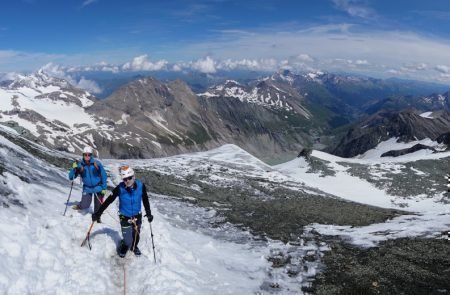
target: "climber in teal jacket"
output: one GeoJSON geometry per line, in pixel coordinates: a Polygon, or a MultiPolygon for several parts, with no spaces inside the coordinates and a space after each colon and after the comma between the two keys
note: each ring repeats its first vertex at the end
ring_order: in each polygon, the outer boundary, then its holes
{"type": "Polygon", "coordinates": [[[73,208],[79,210],[89,208],[94,195],[94,212],[97,212],[103,202],[103,199],[107,192],[107,175],[101,162],[93,158],[92,148],[88,146],[83,149],[83,156],[81,160],[74,162],[69,172],[69,179],[72,180],[80,176],[83,183],[83,189],[81,202],[77,205],[73,208]]]}

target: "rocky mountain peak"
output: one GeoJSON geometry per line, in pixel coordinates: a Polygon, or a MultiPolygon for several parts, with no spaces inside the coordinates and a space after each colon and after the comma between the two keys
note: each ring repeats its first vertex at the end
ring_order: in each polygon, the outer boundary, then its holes
{"type": "Polygon", "coordinates": [[[450,92],[445,92],[447,93],[439,94],[434,94],[427,96],[422,96],[417,99],[419,103],[421,103],[425,105],[431,110],[436,110],[444,108],[449,109],[450,109],[450,92]]]}
{"type": "Polygon", "coordinates": [[[407,142],[429,138],[434,141],[441,135],[450,131],[450,111],[445,111],[434,114],[433,118],[424,117],[420,115],[412,109],[399,112],[379,112],[371,116],[367,119],[351,128],[346,135],[334,149],[332,153],[339,156],[346,157],[354,157],[376,147],[381,142],[395,137],[400,142],[407,142]]]}
{"type": "Polygon", "coordinates": [[[303,97],[285,81],[280,82],[272,75],[272,79],[267,78],[258,80],[253,83],[244,85],[232,80],[228,80],[224,83],[211,87],[207,92],[198,94],[203,97],[225,97],[238,99],[243,102],[261,105],[268,108],[279,109],[287,111],[293,111],[301,114],[306,117],[309,117],[309,113],[302,105],[303,97]]]}
{"type": "Polygon", "coordinates": [[[56,86],[62,88],[67,88],[71,85],[65,80],[53,77],[50,76],[41,69],[36,72],[31,74],[20,74],[14,73],[10,75],[11,79],[9,84],[5,87],[12,90],[16,90],[23,87],[35,89],[48,87],[51,86],[56,86]]]}

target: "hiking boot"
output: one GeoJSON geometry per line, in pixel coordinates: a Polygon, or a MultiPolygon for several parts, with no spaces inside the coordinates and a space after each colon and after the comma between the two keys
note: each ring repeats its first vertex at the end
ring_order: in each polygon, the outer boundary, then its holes
{"type": "Polygon", "coordinates": [[[119,248],[118,255],[122,258],[124,258],[125,257],[128,250],[128,248],[126,244],[124,243],[122,243],[119,248]]]}
{"type": "Polygon", "coordinates": [[[136,256],[140,256],[141,254],[141,252],[139,248],[137,247],[135,247],[134,251],[133,251],[135,255],[136,256]]]}
{"type": "Polygon", "coordinates": [[[81,210],[81,208],[79,204],[75,204],[77,205],[72,206],[72,209],[77,210],[81,210]]]}

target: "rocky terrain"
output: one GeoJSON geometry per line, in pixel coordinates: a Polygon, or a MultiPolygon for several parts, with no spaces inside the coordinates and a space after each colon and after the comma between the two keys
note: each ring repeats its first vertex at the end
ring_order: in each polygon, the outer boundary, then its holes
{"type": "MultiPolygon", "coordinates": [[[[269,166],[236,146],[226,145],[208,152],[145,160],[103,160],[112,179],[116,179],[116,168],[123,163],[131,164],[148,187],[152,202],[163,219],[159,221],[204,232],[216,238],[265,247],[280,241],[278,247],[271,246],[265,258],[271,266],[259,287],[263,292],[286,294],[334,294],[366,292],[370,294],[386,293],[390,294],[407,293],[411,288],[420,293],[444,293],[449,291],[447,275],[450,266],[447,258],[449,249],[443,234],[448,226],[447,196],[441,192],[445,189],[442,173],[449,161],[448,153],[432,154],[410,161],[400,156],[394,163],[383,161],[370,162],[346,160],[314,151],[283,165],[269,166]],[[205,213],[192,215],[193,208],[204,208],[205,213]],[[352,182],[352,190],[347,192],[348,182],[352,182]],[[353,202],[355,195],[360,202],[353,202]]],[[[23,183],[33,186],[44,180],[58,181],[64,187],[63,178],[72,155],[44,148],[2,127],[2,137],[28,151],[33,156],[23,156],[23,151],[16,151],[3,139],[0,149],[9,150],[10,156],[2,159],[1,176],[17,175],[23,183]],[[25,167],[43,167],[41,172],[30,173],[10,163],[13,152],[27,163],[25,167]],[[59,173],[54,167],[63,167],[59,173]]],[[[12,187],[2,186],[2,207],[13,211],[19,208],[26,210],[32,204],[37,205],[44,201],[20,198],[12,187]]]]}
{"type": "MultiPolygon", "coordinates": [[[[256,239],[282,241],[292,249],[275,251],[268,258],[277,272],[291,278],[303,278],[298,291],[314,294],[357,294],[365,290],[370,294],[386,293],[390,294],[407,293],[410,287],[417,288],[417,292],[449,292],[446,273],[450,267],[448,259],[442,259],[450,249],[442,237],[448,222],[448,212],[422,214],[410,212],[434,204],[439,208],[447,203],[447,197],[441,193],[446,189],[442,173],[448,163],[450,157],[389,164],[385,162],[353,163],[337,159],[335,163],[314,152],[304,163],[300,158],[295,166],[300,167],[305,164],[305,180],[299,182],[287,176],[284,168],[268,166],[240,150],[227,146],[207,153],[184,155],[167,158],[155,159],[145,164],[136,160],[127,162],[139,167],[139,177],[151,184],[150,188],[155,198],[168,197],[190,205],[214,209],[217,213],[211,226],[220,227],[229,222],[251,232],[256,239]],[[351,177],[354,184],[353,195],[364,194],[364,190],[360,191],[358,182],[362,181],[367,190],[365,202],[371,203],[371,194],[388,194],[386,205],[393,208],[388,209],[347,201],[338,185],[325,191],[320,190],[325,184],[345,181],[344,174],[351,177]],[[354,245],[350,237],[331,234],[321,227],[352,229],[373,232],[373,239],[381,241],[370,247],[354,245]],[[304,273],[310,262],[318,263],[320,272],[314,281],[304,273]],[[424,224],[435,214],[443,224],[438,234],[432,231],[438,227],[424,224]],[[419,229],[419,224],[426,226],[408,238],[402,238],[408,228],[419,229]],[[310,245],[311,251],[302,252],[300,245],[310,245]],[[406,269],[400,275],[395,269],[406,269]],[[398,222],[399,227],[388,225],[398,222]],[[318,179],[323,179],[324,184],[319,184],[318,179]],[[377,189],[373,189],[369,183],[374,184],[377,189]],[[339,167],[345,167],[344,173],[339,167]],[[327,192],[332,190],[336,195],[327,192]]],[[[264,285],[268,292],[290,293],[292,286],[287,287],[286,282],[272,282],[264,285]]],[[[370,237],[361,236],[361,241],[371,241],[370,237]]]]}

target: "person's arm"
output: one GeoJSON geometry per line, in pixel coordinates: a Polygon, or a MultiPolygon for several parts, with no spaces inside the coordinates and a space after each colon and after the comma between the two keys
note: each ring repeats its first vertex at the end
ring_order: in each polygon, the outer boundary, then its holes
{"type": "Polygon", "coordinates": [[[143,189],[142,196],[142,200],[146,213],[147,218],[150,223],[153,219],[153,215],[151,213],[150,205],[149,200],[149,199],[146,188],[145,184],[143,184],[143,186],[142,191],[143,189]]]}
{"type": "Polygon", "coordinates": [[[68,173],[69,180],[74,180],[79,174],[79,167],[80,165],[78,161],[75,161],[72,165],[70,170],[69,171],[69,175],[68,173]]]}
{"type": "Polygon", "coordinates": [[[104,201],[97,212],[92,214],[92,220],[95,221],[99,220],[102,214],[111,203],[113,203],[119,194],[120,191],[119,186],[116,186],[113,190],[112,194],[104,201]]]}

